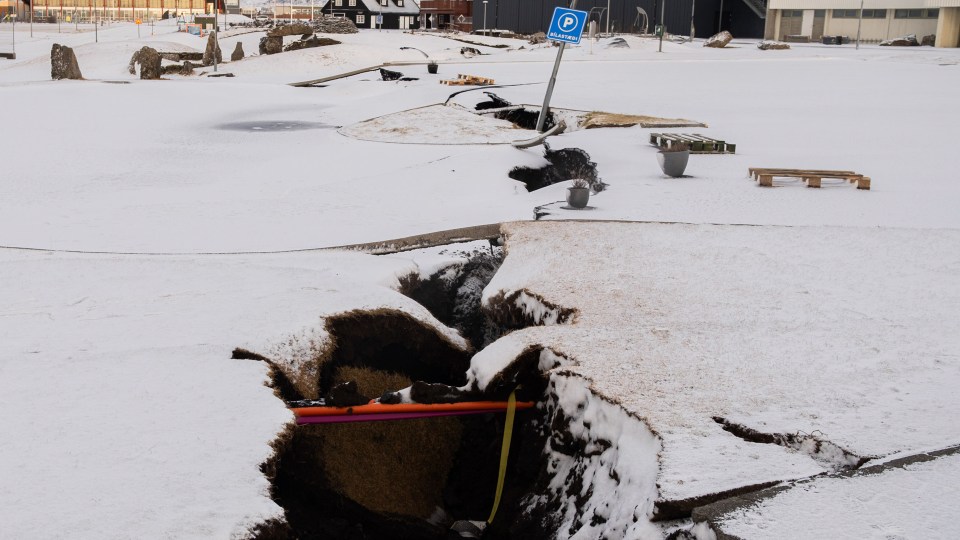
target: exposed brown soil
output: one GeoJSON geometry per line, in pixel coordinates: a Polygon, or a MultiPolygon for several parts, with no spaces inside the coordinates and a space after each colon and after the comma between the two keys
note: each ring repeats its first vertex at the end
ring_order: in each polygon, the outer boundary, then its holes
{"type": "Polygon", "coordinates": [[[702,123],[689,120],[664,118],[641,115],[629,115],[595,111],[586,114],[581,121],[581,128],[588,129],[610,127],[626,127],[639,126],[645,128],[695,127],[707,127],[702,123]]]}

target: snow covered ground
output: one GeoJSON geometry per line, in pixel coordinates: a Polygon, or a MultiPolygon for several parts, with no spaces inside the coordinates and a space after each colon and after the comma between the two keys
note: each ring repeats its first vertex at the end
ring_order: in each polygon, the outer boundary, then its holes
{"type": "MultiPolygon", "coordinates": [[[[167,22],[152,28],[117,23],[98,30],[41,24],[16,26],[16,61],[0,60],[0,344],[0,520],[11,537],[227,537],[280,513],[257,466],[271,456],[269,444],[291,418],[266,386],[263,365],[229,359],[232,348],[268,346],[287,336],[320,332],[323,316],[355,308],[394,307],[440,328],[426,310],[391,290],[398,275],[417,269],[408,256],[381,258],[352,253],[259,253],[353,244],[479,224],[531,219],[534,207],[563,199],[563,184],[529,193],[506,175],[512,167],[545,165],[540,149],[518,150],[506,145],[394,144],[347,138],[337,131],[383,115],[442,103],[457,89],[437,82],[464,72],[522,86],[487,89],[514,103],[540,103],[556,50],[519,41],[469,36],[469,41],[509,44],[469,59],[459,53],[466,44],[441,36],[384,31],[332,36],[343,44],[220,65],[235,78],[179,77],[141,82],[125,70],[131,54],[145,44],[167,51],[203,50],[204,42],[167,22]],[[383,82],[372,72],[308,89],[286,85],[387,62],[422,62],[422,56],[401,46],[418,47],[441,63],[437,76],[421,64],[393,66],[418,81],[383,82]],[[49,81],[49,49],[54,42],[74,46],[86,81],[49,81]],[[133,253],[95,255],[54,250],[133,253]],[[303,129],[256,129],[280,124],[303,129]]],[[[572,376],[590,378],[593,390],[645,422],[663,443],[656,497],[675,500],[761,481],[799,477],[824,471],[824,465],[797,451],[744,441],[721,429],[712,415],[768,433],[820,430],[825,439],[864,457],[957,444],[957,325],[960,211],[952,136],[959,115],[960,50],[798,45],[788,51],[760,51],[748,42],[720,50],[668,43],[660,55],[654,42],[629,37],[630,49],[605,49],[601,43],[567,49],[553,102],[557,107],[696,120],[711,127],[664,131],[695,132],[737,143],[737,155],[692,156],[685,179],[662,177],[645,128],[579,130],[550,140],[553,148],[576,147],[589,152],[609,190],[592,196],[590,212],[555,210],[551,218],[681,222],[700,225],[513,225],[508,263],[487,292],[525,289],[581,314],[575,325],[526,329],[494,344],[474,359],[478,376],[509,360],[522,343],[538,342],[564,349],[574,361],[572,376]],[[794,184],[764,190],[746,178],[747,167],[850,168],[874,179],[870,192],[839,185],[816,190],[794,184]]],[[[262,33],[231,30],[220,41],[226,55],[240,42],[251,56],[262,33]]],[[[0,50],[9,49],[11,24],[0,24],[0,50]]],[[[467,108],[483,98],[481,90],[454,99],[467,108]]]]}
{"type": "Polygon", "coordinates": [[[955,452],[938,459],[913,463],[872,474],[856,474],[850,478],[826,477],[800,483],[750,507],[739,508],[724,515],[718,522],[723,533],[742,538],[780,538],[795,537],[800,530],[806,538],[949,538],[955,536],[954,507],[960,484],[960,460],[955,452]],[[850,518],[841,520],[828,518],[844,515],[850,518]]]}

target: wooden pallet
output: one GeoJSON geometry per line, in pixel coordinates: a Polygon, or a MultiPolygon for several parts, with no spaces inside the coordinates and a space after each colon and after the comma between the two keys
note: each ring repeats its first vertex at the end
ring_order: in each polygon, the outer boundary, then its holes
{"type": "Polygon", "coordinates": [[[651,133],[650,138],[650,144],[662,148],[669,148],[675,144],[682,143],[689,145],[691,149],[691,153],[700,154],[708,153],[717,154],[728,153],[733,154],[736,150],[736,145],[728,142],[707,137],[697,134],[651,133]]]}
{"type": "Polygon", "coordinates": [[[800,178],[806,183],[807,187],[820,188],[822,178],[828,178],[846,180],[850,183],[857,183],[857,189],[869,190],[871,185],[871,179],[867,177],[852,171],[793,169],[755,168],[748,168],[750,178],[758,181],[760,186],[773,187],[773,177],[800,178]]]}
{"type": "Polygon", "coordinates": [[[458,74],[457,79],[449,80],[441,80],[440,83],[445,85],[458,86],[472,85],[483,86],[496,84],[495,83],[494,79],[490,78],[470,75],[458,74]]]}

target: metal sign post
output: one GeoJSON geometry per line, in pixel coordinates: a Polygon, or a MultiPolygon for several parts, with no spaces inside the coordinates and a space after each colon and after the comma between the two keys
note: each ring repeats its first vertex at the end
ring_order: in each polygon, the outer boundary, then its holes
{"type": "Polygon", "coordinates": [[[567,43],[578,44],[582,35],[588,14],[587,12],[574,10],[577,0],[572,0],[570,9],[556,7],[546,37],[551,40],[560,42],[559,48],[551,76],[537,123],[536,130],[543,133],[545,121],[549,110],[549,105],[555,85],[558,71],[564,50],[567,43]]]}

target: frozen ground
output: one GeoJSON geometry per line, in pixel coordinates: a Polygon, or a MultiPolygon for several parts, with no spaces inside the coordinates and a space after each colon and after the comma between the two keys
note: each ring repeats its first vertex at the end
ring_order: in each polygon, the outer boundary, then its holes
{"type": "MultiPolygon", "coordinates": [[[[323,315],[354,308],[392,306],[439,325],[418,305],[389,290],[398,274],[416,269],[410,258],[318,253],[213,256],[200,253],[281,251],[387,239],[442,229],[530,218],[534,207],[563,199],[562,184],[530,193],[506,175],[513,166],[542,164],[541,150],[495,145],[390,144],[343,137],[337,129],[383,115],[441,103],[455,90],[436,81],[465,72],[520,86],[491,90],[514,103],[540,103],[555,50],[514,40],[468,39],[512,45],[469,60],[460,55],[461,42],[437,36],[368,31],[336,37],[344,44],[224,64],[235,79],[196,77],[142,82],[125,72],[130,55],[145,43],[164,50],[201,50],[204,43],[167,23],[148,29],[120,23],[94,33],[35,23],[33,37],[17,25],[17,61],[0,60],[0,247],[0,433],[0,501],[5,533],[15,537],[226,537],[281,511],[269,498],[258,465],[270,456],[269,443],[291,418],[264,384],[262,365],[228,360],[233,347],[265,345],[299,332],[318,332],[323,315]],[[423,56],[398,47],[416,46],[440,61],[440,74],[430,76],[423,65],[393,67],[420,80],[382,83],[375,72],[333,82],[324,88],[292,88],[287,84],[387,62],[420,62],[423,56]],[[50,82],[48,53],[53,42],[74,46],[87,81],[50,82]],[[173,257],[68,254],[49,250],[195,254],[173,257]],[[304,129],[254,129],[279,123],[304,129]]],[[[631,49],[573,48],[566,53],[553,103],[558,107],[691,119],[711,126],[692,131],[738,143],[737,156],[692,156],[687,179],[664,179],[642,128],[583,130],[552,139],[553,146],[588,150],[610,188],[591,199],[592,212],[557,212],[550,217],[803,227],[749,227],[657,225],[516,225],[507,270],[488,292],[523,288],[582,313],[575,326],[527,329],[485,350],[474,364],[507,362],[523,340],[547,341],[575,357],[574,376],[593,379],[594,390],[647,422],[663,441],[658,498],[681,498],[764,480],[800,477],[824,470],[823,463],[779,446],[748,443],[720,429],[711,414],[765,432],[821,431],[823,437],[862,457],[956,444],[957,325],[960,211],[951,137],[959,117],[960,50],[796,46],[790,51],[759,51],[747,42],[725,51],[668,43],[659,55],[653,42],[629,37],[631,49]],[[750,166],[853,169],[874,179],[869,193],[843,186],[758,188],[745,177],[750,166]]],[[[262,34],[231,31],[221,41],[227,55],[240,40],[250,55],[262,34]]],[[[454,100],[468,108],[483,97],[472,91],[454,100]]],[[[10,25],[0,23],[0,51],[8,48],[10,25]]]]}

